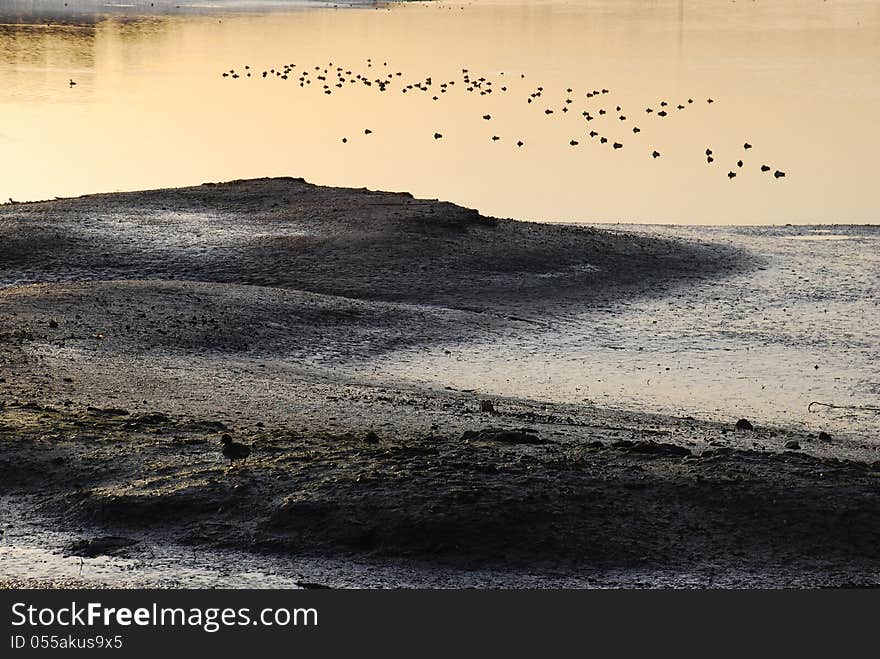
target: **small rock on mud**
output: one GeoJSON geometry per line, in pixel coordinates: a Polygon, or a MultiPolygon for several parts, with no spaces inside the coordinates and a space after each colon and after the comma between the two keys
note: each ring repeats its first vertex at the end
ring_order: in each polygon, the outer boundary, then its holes
{"type": "Polygon", "coordinates": [[[752,423],[746,419],[742,418],[737,421],[735,425],[736,429],[741,430],[747,430],[749,431],[754,430],[752,423]]]}

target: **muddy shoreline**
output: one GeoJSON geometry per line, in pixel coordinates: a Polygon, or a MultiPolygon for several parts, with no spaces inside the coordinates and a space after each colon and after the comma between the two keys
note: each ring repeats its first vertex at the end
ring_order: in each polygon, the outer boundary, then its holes
{"type": "MultiPolygon", "coordinates": [[[[267,179],[176,189],[0,206],[0,495],[39,500],[30,512],[48,525],[90,538],[117,534],[138,543],[158,538],[200,551],[243,552],[258,562],[294,557],[430,564],[448,576],[439,585],[469,586],[468,572],[544,575],[545,581],[507,580],[504,585],[549,585],[552,575],[599,584],[602,574],[679,575],[652,585],[876,586],[880,572],[880,462],[848,447],[780,427],[738,431],[732,424],[498,397],[467,391],[435,390],[353,376],[341,367],[403,347],[459,345],[515,325],[552,324],[555,318],[631,296],[658,296],[686,289],[689,282],[747,271],[757,260],[731,248],[574,227],[540,225],[486,217],[449,204],[399,194],[317,187],[296,179],[267,179]],[[254,449],[249,461],[229,467],[218,451],[223,432],[254,449]]],[[[617,576],[609,585],[637,585],[617,576]]]]}

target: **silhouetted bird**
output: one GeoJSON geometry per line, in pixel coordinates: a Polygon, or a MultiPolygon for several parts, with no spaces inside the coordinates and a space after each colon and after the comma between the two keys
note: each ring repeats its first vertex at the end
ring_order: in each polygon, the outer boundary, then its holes
{"type": "Polygon", "coordinates": [[[741,168],[743,166],[743,162],[742,160],[738,160],[737,162],[737,166],[741,168]]]}
{"type": "Polygon", "coordinates": [[[603,136],[604,137],[600,137],[600,142],[604,144],[605,142],[606,144],[608,140],[607,138],[603,136]]]}
{"type": "Polygon", "coordinates": [[[743,146],[744,149],[751,149],[752,147],[752,145],[750,143],[746,142],[743,146]]]}
{"type": "Polygon", "coordinates": [[[660,157],[661,153],[655,150],[652,153],[652,157],[656,159],[656,158],[660,157]]]}
{"type": "Polygon", "coordinates": [[[632,132],[635,133],[639,133],[640,131],[641,130],[637,127],[633,127],[632,132]]]}
{"type": "Polygon", "coordinates": [[[614,142],[612,146],[613,146],[614,149],[619,149],[623,147],[623,144],[622,144],[618,142],[614,142]]]}
{"type": "Polygon", "coordinates": [[[365,129],[364,132],[365,135],[368,135],[372,133],[372,130],[368,129],[365,129]]]}
{"type": "Polygon", "coordinates": [[[232,463],[236,460],[244,460],[251,454],[251,447],[233,441],[230,435],[225,433],[221,436],[222,450],[222,455],[232,463]]]}
{"type": "Polygon", "coordinates": [[[667,116],[667,112],[664,110],[662,110],[656,114],[661,117],[665,117],[667,116]]]}
{"type": "Polygon", "coordinates": [[[441,133],[437,132],[434,133],[434,138],[435,140],[440,139],[443,137],[441,133]]]}
{"type": "Polygon", "coordinates": [[[524,142],[520,141],[517,141],[516,145],[518,146],[516,147],[520,147],[524,146],[524,142]]]}
{"type": "Polygon", "coordinates": [[[779,170],[776,170],[774,173],[774,177],[778,179],[779,178],[785,177],[786,174],[783,172],[779,170]]]}
{"type": "Polygon", "coordinates": [[[711,156],[713,153],[713,151],[711,149],[707,148],[705,152],[705,153],[707,156],[711,156]]]}
{"type": "Polygon", "coordinates": [[[767,172],[771,170],[771,167],[770,167],[766,165],[762,165],[760,169],[761,169],[762,172],[767,172]]]}
{"type": "Polygon", "coordinates": [[[571,140],[569,144],[572,146],[576,146],[580,143],[579,142],[575,140],[571,140]]]}
{"type": "Polygon", "coordinates": [[[727,175],[728,177],[728,178],[732,179],[736,177],[736,173],[732,171],[729,171],[727,175]]]}
{"type": "Polygon", "coordinates": [[[491,119],[491,115],[487,114],[485,116],[484,114],[482,118],[485,120],[489,120],[491,119]]]}
{"type": "Polygon", "coordinates": [[[712,98],[708,98],[706,102],[710,104],[715,102],[714,101],[712,98]]]}
{"type": "Polygon", "coordinates": [[[496,141],[500,140],[500,137],[498,136],[494,136],[490,139],[492,139],[492,141],[496,141]]]}

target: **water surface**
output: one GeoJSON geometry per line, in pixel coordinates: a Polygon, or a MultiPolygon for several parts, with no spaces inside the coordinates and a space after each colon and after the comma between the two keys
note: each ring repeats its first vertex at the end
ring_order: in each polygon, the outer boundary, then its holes
{"type": "Polygon", "coordinates": [[[454,201],[494,215],[558,221],[605,221],[736,224],[876,222],[873,161],[880,148],[876,120],[880,106],[880,6],[868,0],[780,0],[775,2],[556,0],[501,0],[341,6],[304,2],[133,3],[134,8],[82,1],[74,12],[62,2],[4,0],[0,10],[0,199],[30,200],[102,191],[153,188],[268,175],[300,175],[315,183],[399,190],[454,201]],[[371,79],[394,75],[386,93],[356,82],[325,95],[317,80],[308,85],[261,74],[288,63],[317,76],[338,66],[371,79]],[[494,93],[466,92],[462,68],[493,83],[494,93]],[[400,89],[432,78],[429,91],[400,89]],[[610,139],[604,146],[588,136],[591,129],[610,139]],[[585,93],[598,89],[610,92],[591,99],[585,93]],[[711,148],[715,162],[707,164],[705,149],[711,148]],[[440,83],[456,82],[440,95],[440,83]],[[664,100],[668,117],[658,117],[664,100]],[[240,78],[221,76],[234,69],[240,78]]]}

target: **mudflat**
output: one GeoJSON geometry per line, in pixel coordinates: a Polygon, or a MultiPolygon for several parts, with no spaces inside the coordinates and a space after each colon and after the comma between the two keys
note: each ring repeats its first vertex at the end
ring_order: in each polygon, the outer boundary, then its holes
{"type": "MultiPolygon", "coordinates": [[[[30,515],[48,527],[75,530],[99,553],[127,554],[149,538],[215,551],[245,552],[262,560],[293,555],[395,561],[416,560],[457,570],[443,585],[468,585],[467,569],[563,576],[595,583],[614,573],[615,585],[633,585],[621,574],[663,571],[690,585],[876,585],[880,571],[880,463],[836,450],[835,444],[783,428],[736,429],[733,424],[497,396],[378,380],[348,367],[401,348],[440,347],[487,339],[513,325],[527,327],[628,297],[661,296],[707,277],[721,278],[757,266],[748,253],[717,245],[650,238],[620,232],[489,218],[452,204],[396,193],[317,187],[299,179],[261,179],[179,189],[103,195],[0,207],[0,495],[32,501],[30,515]],[[229,465],[221,455],[221,435],[252,448],[249,458],[229,465]],[[96,540],[108,536],[133,540],[107,544],[96,540]]],[[[14,585],[27,575],[9,575],[14,585]]]]}

